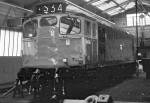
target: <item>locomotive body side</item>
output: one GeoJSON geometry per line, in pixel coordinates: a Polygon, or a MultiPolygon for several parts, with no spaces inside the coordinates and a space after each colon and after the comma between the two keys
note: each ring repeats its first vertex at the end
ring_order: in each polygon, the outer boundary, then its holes
{"type": "MultiPolygon", "coordinates": [[[[37,27],[32,29],[35,33],[36,34],[32,33],[33,37],[29,37],[29,36],[24,38],[24,46],[23,51],[24,63],[24,67],[51,68],[57,68],[80,67],[84,67],[88,66],[88,68],[86,69],[92,68],[96,68],[100,66],[115,65],[122,63],[135,62],[134,47],[133,36],[132,36],[121,30],[117,29],[114,27],[110,27],[106,25],[100,23],[93,19],[82,16],[70,15],[70,16],[62,14],[61,16],[57,14],[53,15],[45,16],[39,16],[33,19],[26,22],[25,21],[24,28],[28,22],[37,22],[37,27]],[[71,24],[70,18],[78,20],[76,26],[72,27],[72,30],[68,33],[67,33],[71,24]],[[42,24],[42,21],[44,24],[45,20],[49,20],[50,16],[52,20],[49,21],[53,23],[52,25],[42,24]],[[68,18],[68,21],[64,20],[68,18]]],[[[24,35],[29,35],[30,33],[26,34],[24,35]]],[[[26,26],[29,27],[29,25],[26,26]]]]}
{"type": "Polygon", "coordinates": [[[105,65],[110,65],[110,64],[114,65],[114,64],[116,65],[122,63],[127,63],[131,62],[131,63],[135,62],[134,48],[134,37],[131,35],[123,31],[119,30],[118,30],[115,28],[105,28],[106,32],[105,33],[106,40],[105,41],[105,65]]]}

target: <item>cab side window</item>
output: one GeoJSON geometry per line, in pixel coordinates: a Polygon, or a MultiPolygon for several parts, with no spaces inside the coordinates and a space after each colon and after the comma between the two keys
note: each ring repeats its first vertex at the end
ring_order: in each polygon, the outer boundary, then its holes
{"type": "Polygon", "coordinates": [[[36,20],[32,20],[28,22],[24,25],[24,30],[23,28],[24,35],[22,35],[26,38],[35,37],[36,35],[36,30],[38,26],[38,21],[36,20]]]}
{"type": "Polygon", "coordinates": [[[96,23],[93,23],[92,26],[93,30],[92,28],[92,32],[93,36],[91,37],[96,37],[96,23]]]}
{"type": "Polygon", "coordinates": [[[91,36],[91,22],[86,20],[85,21],[85,35],[90,36],[91,36]]]}
{"type": "Polygon", "coordinates": [[[63,16],[62,18],[61,16],[60,23],[60,34],[65,35],[72,35],[79,34],[81,30],[81,20],[79,18],[75,17],[67,16],[63,16]]]}

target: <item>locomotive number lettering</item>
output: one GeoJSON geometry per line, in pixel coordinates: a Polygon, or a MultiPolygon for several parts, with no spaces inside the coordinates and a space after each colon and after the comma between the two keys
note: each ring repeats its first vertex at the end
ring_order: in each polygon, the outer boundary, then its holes
{"type": "Polygon", "coordinates": [[[45,5],[43,10],[45,14],[48,14],[48,7],[46,6],[45,5]]]}
{"type": "Polygon", "coordinates": [[[65,12],[66,8],[66,7],[64,3],[49,3],[45,2],[47,3],[41,4],[36,6],[35,11],[36,14],[47,14],[56,13],[60,13],[65,12]]]}
{"type": "Polygon", "coordinates": [[[56,8],[55,7],[53,4],[51,12],[54,13],[56,8]]]}
{"type": "Polygon", "coordinates": [[[62,4],[60,4],[58,8],[59,12],[60,11],[64,10],[62,8],[62,4]]]}

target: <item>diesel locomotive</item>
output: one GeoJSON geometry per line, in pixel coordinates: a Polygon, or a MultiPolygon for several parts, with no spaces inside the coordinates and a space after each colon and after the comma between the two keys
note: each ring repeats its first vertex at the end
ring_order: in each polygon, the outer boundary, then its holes
{"type": "Polygon", "coordinates": [[[61,91],[64,95],[65,91],[65,85],[64,85],[67,81],[80,80],[91,80],[88,78],[98,78],[103,81],[106,81],[110,79],[118,79],[125,78],[132,75],[135,70],[135,53],[134,36],[119,28],[113,24],[108,23],[110,22],[105,23],[100,18],[99,20],[88,16],[85,14],[77,12],[69,12],[66,8],[67,6],[65,2],[60,2],[54,0],[53,2],[46,2],[36,5],[35,11],[35,15],[31,17],[24,21],[23,26],[23,49],[22,47],[23,66],[18,74],[18,78],[24,80],[28,79],[28,80],[32,81],[31,78],[38,77],[33,81],[36,81],[36,86],[39,85],[39,88],[46,88],[45,84],[46,85],[52,84],[53,85],[48,87],[51,88],[51,92],[61,91]],[[21,71],[23,71],[23,75],[21,75],[21,71]]]}

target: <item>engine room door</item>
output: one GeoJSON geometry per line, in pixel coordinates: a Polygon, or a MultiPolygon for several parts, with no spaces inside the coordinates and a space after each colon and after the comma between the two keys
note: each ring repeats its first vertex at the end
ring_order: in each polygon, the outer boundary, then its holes
{"type": "Polygon", "coordinates": [[[105,38],[106,34],[106,31],[103,25],[98,25],[98,54],[99,64],[103,64],[105,61],[105,42],[106,36],[105,38]],[[103,27],[103,28],[102,29],[102,27],[103,27]]]}
{"type": "Polygon", "coordinates": [[[91,22],[86,20],[85,21],[85,30],[84,28],[85,36],[85,43],[86,51],[86,55],[85,60],[86,64],[91,64],[92,62],[92,40],[91,35],[92,37],[91,32],[91,22]]]}
{"type": "Polygon", "coordinates": [[[92,50],[91,48],[92,52],[92,64],[97,64],[98,62],[98,43],[97,30],[97,23],[93,22],[92,25],[92,50]]]}

